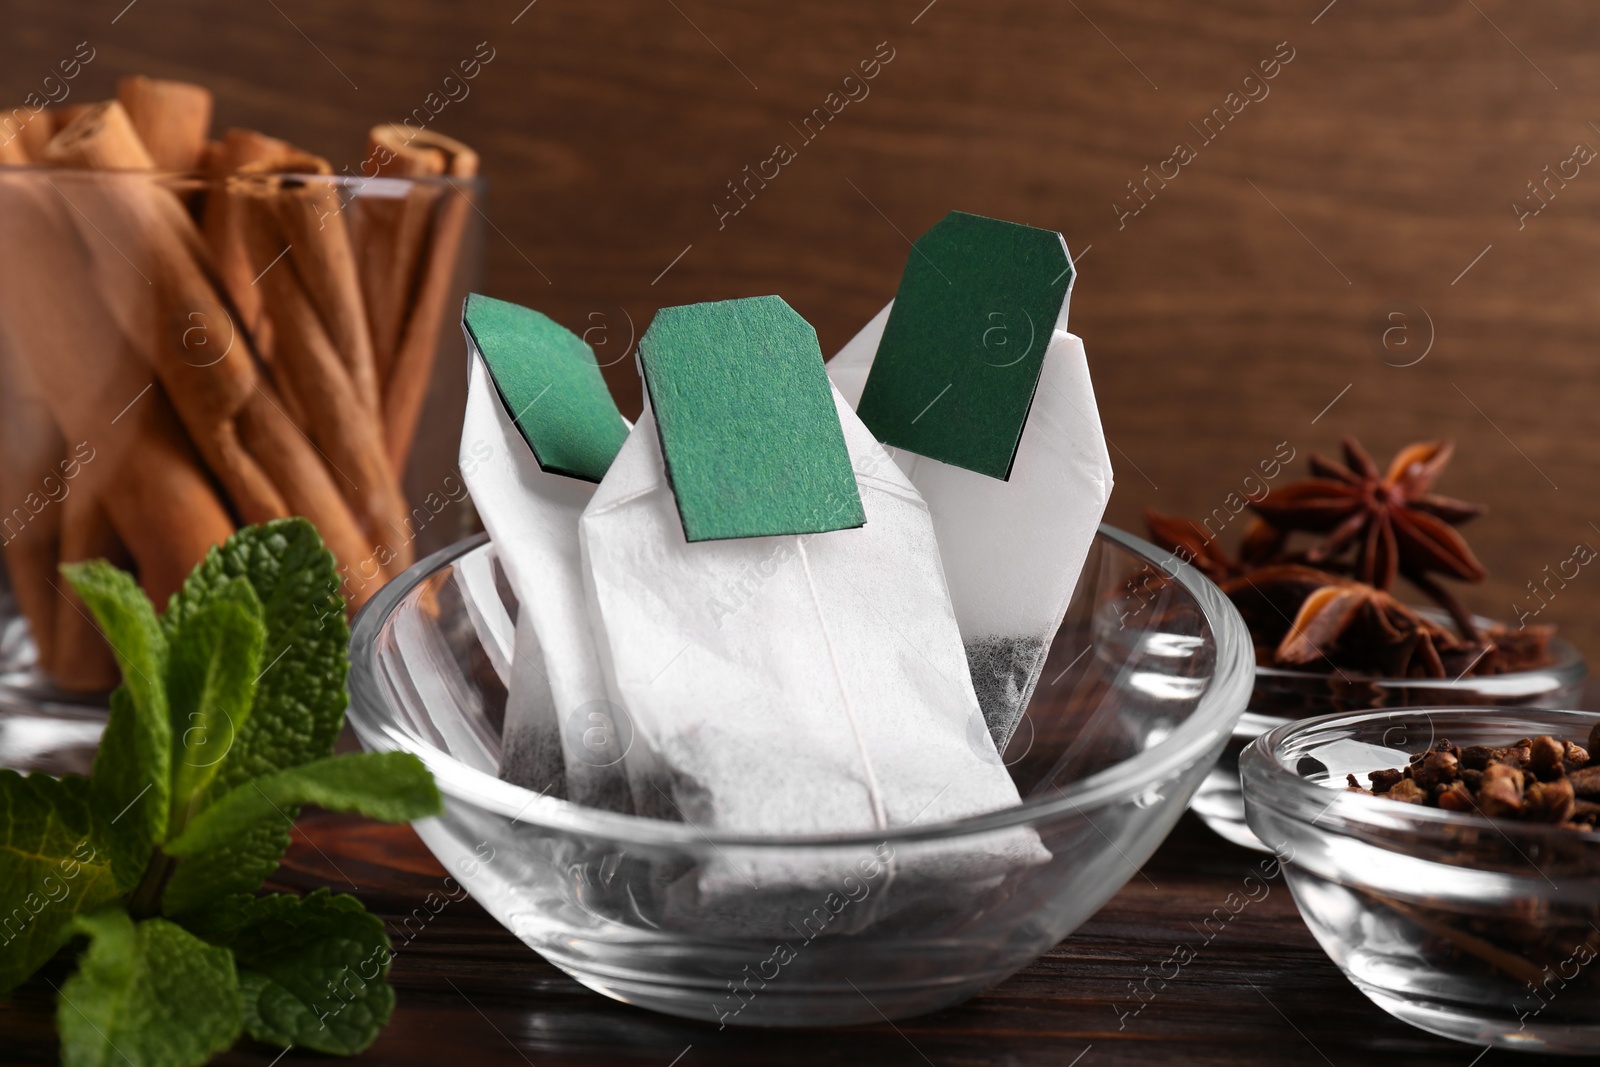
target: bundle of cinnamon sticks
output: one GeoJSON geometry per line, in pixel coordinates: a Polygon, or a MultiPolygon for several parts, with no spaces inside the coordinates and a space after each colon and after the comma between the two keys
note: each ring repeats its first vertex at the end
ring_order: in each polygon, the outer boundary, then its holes
{"type": "Polygon", "coordinates": [[[131,76],[119,82],[116,100],[41,111],[0,145],[0,540],[14,597],[29,622],[42,667],[63,689],[96,690],[115,684],[117,672],[106,645],[56,572],[60,563],[103,557],[135,570],[151,599],[162,605],[207,550],[239,526],[294,514],[311,518],[338,560],[352,609],[412,560],[414,532],[400,480],[420,417],[469,219],[478,156],[461,143],[433,132],[386,124],[371,129],[361,179],[337,179],[329,162],[262,133],[235,128],[211,140],[212,95],[200,86],[131,76]]]}

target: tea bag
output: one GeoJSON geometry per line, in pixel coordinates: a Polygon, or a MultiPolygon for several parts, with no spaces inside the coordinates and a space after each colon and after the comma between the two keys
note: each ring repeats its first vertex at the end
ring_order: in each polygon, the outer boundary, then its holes
{"type": "Polygon", "coordinates": [[[471,354],[469,386],[460,456],[463,476],[519,600],[501,752],[501,778],[585,805],[627,811],[630,803],[622,761],[626,738],[609,701],[585,606],[578,539],[578,520],[629,430],[608,393],[591,349],[580,339],[536,311],[473,294],[463,310],[463,327],[471,354]]]}
{"type": "Polygon", "coordinates": [[[830,381],[853,410],[858,406],[889,316],[895,303],[891,300],[825,364],[830,381]]]}
{"type": "MultiPolygon", "coordinates": [[[[954,818],[1017,804],[1018,795],[986,734],[966,729],[976,705],[926,505],[828,382],[811,327],[776,296],[661,310],[638,347],[649,406],[612,464],[579,523],[591,617],[613,699],[627,708],[638,741],[627,763],[637,791],[655,793],[693,825],[736,833],[793,835],[867,830],[954,818]]],[[[788,885],[803,873],[771,860],[700,875],[699,889],[708,893],[788,885]]]]}
{"type": "Polygon", "coordinates": [[[930,509],[978,702],[996,747],[1003,753],[1032,696],[1052,640],[1064,616],[1112,487],[1112,472],[1081,340],[1064,331],[1074,270],[1058,233],[955,212],[916,241],[896,297],[827,366],[874,436],[887,445],[930,509]]]}

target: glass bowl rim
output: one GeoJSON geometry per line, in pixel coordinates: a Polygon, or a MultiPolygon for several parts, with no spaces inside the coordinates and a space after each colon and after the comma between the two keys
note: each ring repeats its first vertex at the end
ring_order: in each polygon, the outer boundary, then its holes
{"type": "Polygon", "coordinates": [[[445,547],[414,564],[380,589],[356,614],[351,633],[349,721],[367,749],[408,751],[424,760],[444,795],[541,828],[607,838],[641,846],[733,846],[758,849],[832,848],[947,839],[994,832],[1088,810],[1133,797],[1202,758],[1208,748],[1223,743],[1246,704],[1253,682],[1254,652],[1242,617],[1216,586],[1181,559],[1104,522],[1095,535],[1161,569],[1194,597],[1214,638],[1217,661],[1209,683],[1190,716],[1158,743],[1062,789],[999,810],[925,825],[825,835],[755,835],[720,832],[696,826],[585,807],[534,792],[467,765],[396,724],[378,682],[376,639],[393,612],[416,588],[452,563],[490,542],[485,533],[445,547]]]}
{"type": "MultiPolygon", "coordinates": [[[[1380,831],[1387,835],[1399,830],[1414,832],[1418,838],[1435,838],[1461,828],[1494,828],[1514,844],[1518,839],[1532,841],[1556,837],[1568,842],[1586,842],[1600,849],[1600,829],[1582,835],[1553,825],[1507,820],[1397,802],[1328,787],[1312,781],[1285,761],[1284,751],[1305,733],[1391,720],[1398,726],[1427,721],[1423,717],[1444,713],[1460,718],[1498,715],[1513,718],[1567,717],[1589,729],[1600,720],[1600,712],[1577,709],[1441,705],[1340,712],[1287,722],[1258,737],[1241,755],[1240,770],[1247,805],[1253,790],[1265,797],[1275,812],[1324,833],[1349,837],[1353,832],[1380,831]]],[[[1403,848],[1403,842],[1384,836],[1392,849],[1403,848]]]]}

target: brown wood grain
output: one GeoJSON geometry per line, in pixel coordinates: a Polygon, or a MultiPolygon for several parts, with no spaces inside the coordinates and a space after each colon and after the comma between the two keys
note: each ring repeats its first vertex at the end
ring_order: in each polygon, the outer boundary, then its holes
{"type": "MultiPolygon", "coordinates": [[[[1466,1067],[1482,1049],[1433,1037],[1384,1015],[1340,975],[1301,922],[1281,876],[1240,890],[1264,858],[1218,840],[1191,814],[1139,874],[1092,920],[1046,956],[988,993],[955,1008],[898,1023],[819,1031],[724,1030],[631,1008],[591,992],[533,953],[470,900],[448,904],[424,924],[406,918],[431,913],[423,899],[455,895],[453,884],[410,830],[317,812],[301,820],[290,854],[272,887],[300,893],[325,884],[355,894],[384,919],[397,952],[390,978],[399,998],[392,1022],[358,1063],[417,1067],[446,1063],[567,1065],[624,1064],[649,1067],[775,1064],[976,1065],[1114,1067],[1155,1063],[1254,1065],[1330,1063],[1345,1067],[1394,1059],[1411,1067],[1466,1067]],[[1196,957],[1138,1012],[1129,986],[1157,974],[1180,942],[1196,949],[1196,957]],[[1206,942],[1201,925],[1236,891],[1258,897],[1206,942]]],[[[52,1003],[65,971],[59,965],[22,987],[11,1005],[0,1005],[0,1064],[54,1064],[52,1003]]],[[[236,1067],[267,1067],[276,1062],[330,1062],[323,1057],[245,1043],[215,1062],[236,1067]]],[[[1570,1060],[1494,1051],[1475,1061],[1478,1067],[1566,1063],[1570,1060]]]]}

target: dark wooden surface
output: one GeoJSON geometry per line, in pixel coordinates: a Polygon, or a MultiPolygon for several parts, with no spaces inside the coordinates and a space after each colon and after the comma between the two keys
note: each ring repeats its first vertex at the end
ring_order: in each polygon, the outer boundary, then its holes
{"type": "MultiPolygon", "coordinates": [[[[1160,1063],[1233,1065],[1326,1064],[1348,1067],[1393,1061],[1412,1067],[1457,1067],[1574,1062],[1491,1051],[1433,1037],[1386,1016],[1341,976],[1304,927],[1281,877],[1268,882],[1268,894],[1245,908],[1207,944],[1198,926],[1260,865],[1262,857],[1222,842],[1191,815],[1120,894],[1067,941],[999,987],[959,1007],[900,1023],[821,1031],[720,1030],[622,1005],[586,989],[529,950],[470,900],[449,904],[410,940],[399,924],[431,893],[454,893],[440,867],[410,830],[320,813],[304,819],[276,887],[293,892],[329,884],[348,892],[350,882],[370,909],[384,916],[399,950],[390,976],[399,998],[393,1021],[359,1063],[404,1065],[628,1064],[649,1067],[769,1064],[814,1067],[818,1064],[937,1065],[987,1064],[1098,1067],[1160,1063]],[[1198,948],[1198,956],[1134,1016],[1129,986],[1160,970],[1180,942],[1198,948]]],[[[53,990],[37,977],[0,1010],[0,1064],[53,1064],[53,990]]],[[[244,1045],[216,1062],[239,1067],[269,1067],[283,1050],[244,1045]]],[[[288,1053],[281,1063],[328,1061],[310,1054],[288,1053]]]]}
{"type": "MultiPolygon", "coordinates": [[[[21,99],[84,39],[98,55],[71,86],[74,101],[105,96],[123,72],[192,79],[216,89],[219,123],[259,127],[355,167],[367,125],[405,117],[484,41],[495,57],[431,125],[479,147],[492,186],[483,288],[540,307],[597,342],[625,411],[638,405],[628,343],[660,306],[775,291],[816,325],[825,353],[834,350],[892,294],[913,238],[954,207],[1061,229],[1081,262],[1072,323],[1087,344],[1118,480],[1110,518],[1136,528],[1141,506],[1201,515],[1219,506],[1282,441],[1302,456],[1353,430],[1384,455],[1410,439],[1452,435],[1460,449],[1444,488],[1492,506],[1471,532],[1494,578],[1470,597],[1479,610],[1505,617],[1584,540],[1600,548],[1600,475],[1593,434],[1600,283],[1600,172],[1587,165],[1521,227],[1510,205],[1582,142],[1600,149],[1600,8],[1586,0],[1412,0],[877,0],[776,4],[737,0],[259,0],[231,5],[189,0],[8,0],[0,43],[0,101],[21,99]],[[811,143],[793,129],[883,42],[895,57],[811,143]],[[1210,144],[1192,130],[1283,43],[1295,56],[1210,144]],[[713,204],[780,142],[796,142],[797,157],[720,230],[713,204]],[[1120,221],[1112,205],[1184,140],[1199,151],[1137,216],[1120,221]],[[1413,303],[1405,321],[1373,323],[1401,301],[1413,303]]],[[[1537,618],[1562,624],[1591,655],[1600,653],[1600,572],[1585,569],[1537,618]]]]}

